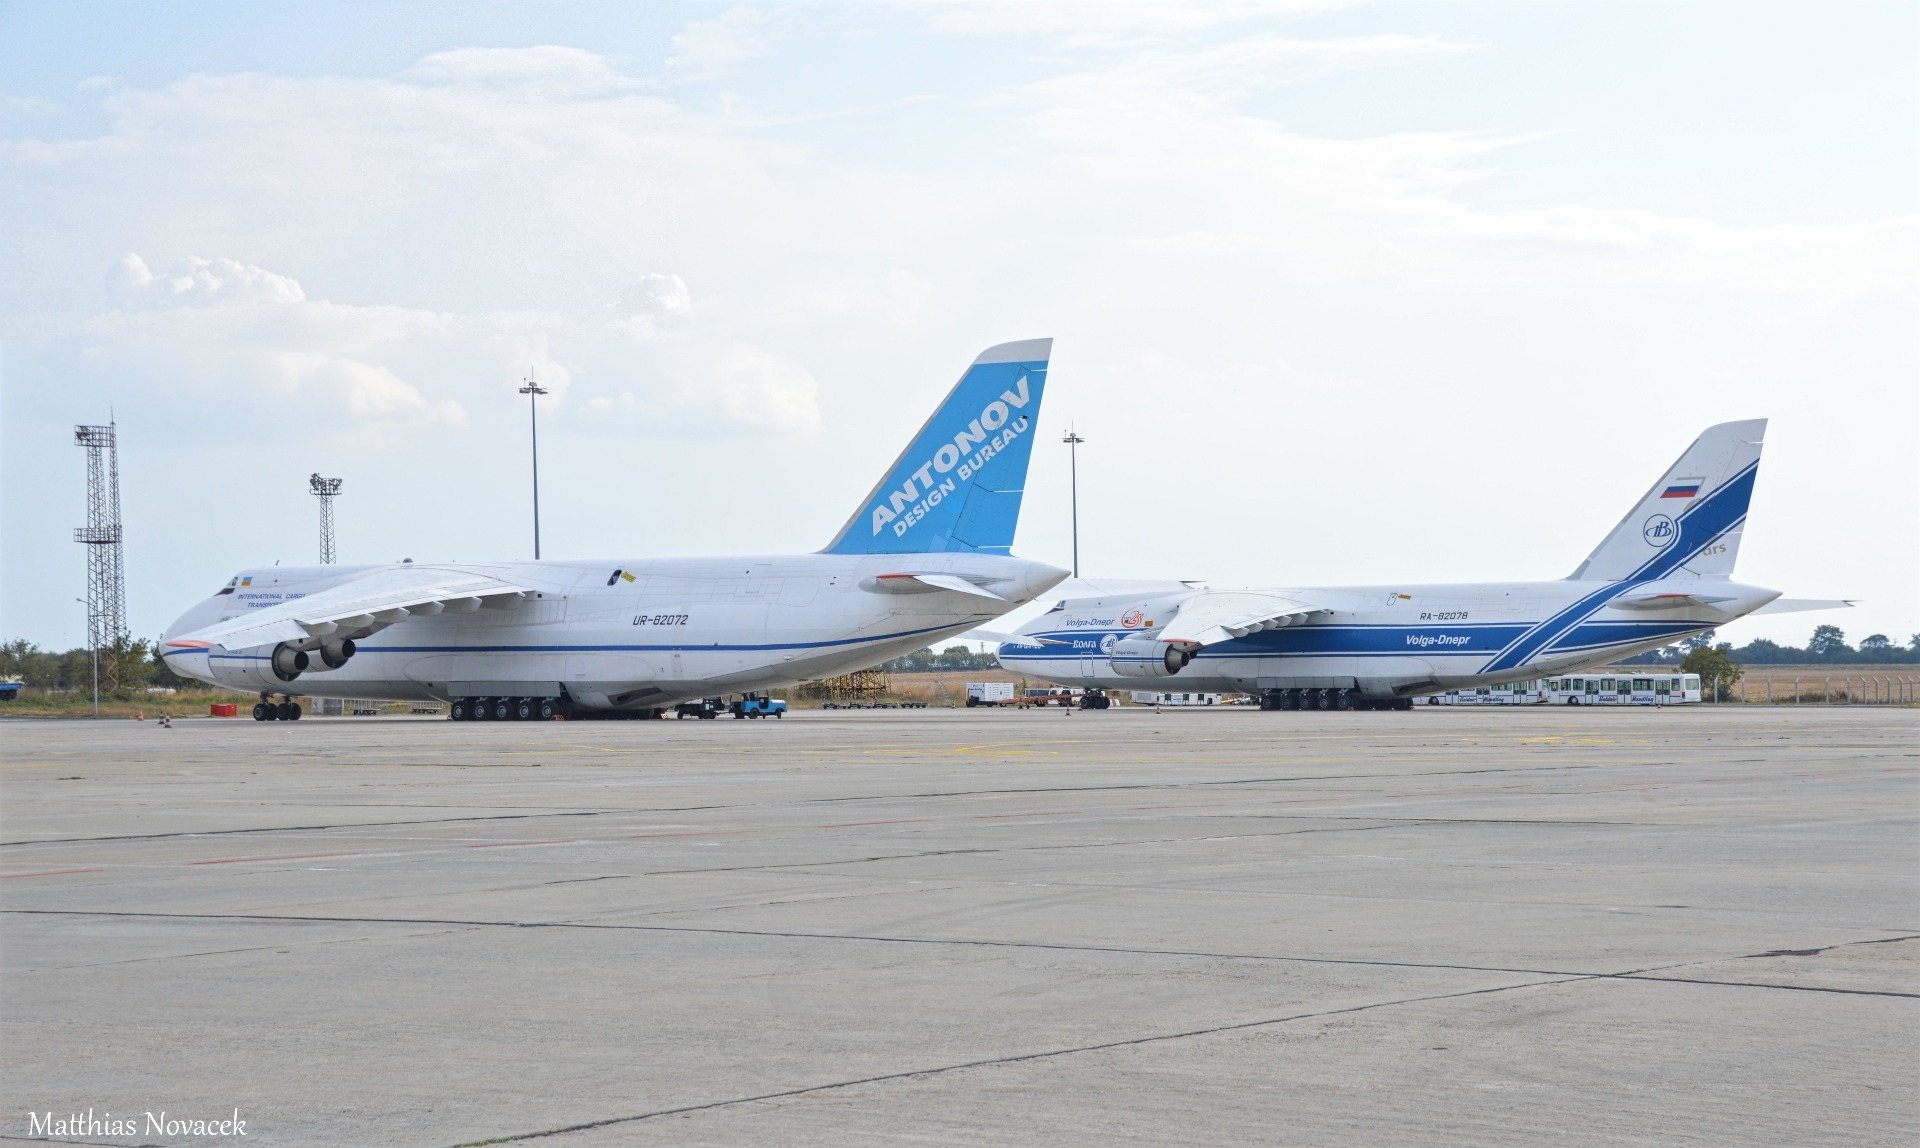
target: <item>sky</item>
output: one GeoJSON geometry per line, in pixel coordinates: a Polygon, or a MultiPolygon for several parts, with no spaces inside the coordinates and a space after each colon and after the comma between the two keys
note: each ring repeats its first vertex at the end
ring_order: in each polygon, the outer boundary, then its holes
{"type": "Polygon", "coordinates": [[[542,552],[548,559],[807,552],[825,544],[973,356],[991,343],[1049,335],[1057,341],[1016,554],[1066,565],[1071,546],[1065,429],[1078,432],[1082,573],[1271,587],[1565,577],[1704,426],[1741,417],[1773,420],[1737,576],[1799,597],[1859,599],[1851,612],[1753,617],[1720,635],[1801,643],[1820,621],[1905,642],[1920,626],[1919,6],[1911,3],[501,4],[0,3],[0,634],[59,649],[84,643],[84,462],[73,424],[118,422],[130,625],[150,636],[245,565],[314,562],[318,518],[307,475],[338,475],[342,562],[518,559],[532,556],[526,378],[540,382],[542,552]]]}

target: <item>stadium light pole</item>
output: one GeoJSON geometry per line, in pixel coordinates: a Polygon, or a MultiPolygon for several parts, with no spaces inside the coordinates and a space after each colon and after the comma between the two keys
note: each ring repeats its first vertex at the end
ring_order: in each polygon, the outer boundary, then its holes
{"type": "Polygon", "coordinates": [[[1070,491],[1072,534],[1072,576],[1077,579],[1079,571],[1077,524],[1077,446],[1085,441],[1071,427],[1061,441],[1070,447],[1070,491]]]}
{"type": "Polygon", "coordinates": [[[537,435],[537,397],[550,393],[547,389],[541,388],[530,376],[525,385],[517,393],[529,395],[530,428],[532,459],[533,524],[534,528],[534,557],[537,562],[541,556],[539,517],[537,435]]]}

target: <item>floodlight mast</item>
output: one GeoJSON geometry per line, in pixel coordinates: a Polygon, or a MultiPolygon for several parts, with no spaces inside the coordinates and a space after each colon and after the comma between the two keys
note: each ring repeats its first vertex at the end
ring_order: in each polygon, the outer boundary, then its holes
{"type": "Polygon", "coordinates": [[[541,558],[539,513],[536,397],[550,393],[547,389],[541,387],[532,379],[531,372],[526,383],[517,393],[529,395],[530,427],[532,467],[533,520],[534,534],[534,557],[536,561],[541,558]]]}
{"type": "Polygon", "coordinates": [[[88,525],[74,529],[74,540],[88,547],[88,591],[83,603],[87,607],[88,643],[94,653],[94,717],[98,716],[98,664],[101,647],[117,644],[127,633],[117,457],[117,426],[110,416],[109,425],[76,425],[74,443],[88,452],[88,525]]]}
{"type": "Polygon", "coordinates": [[[309,492],[320,499],[319,542],[319,560],[321,564],[336,564],[335,523],[333,501],[340,491],[343,479],[339,478],[324,478],[317,471],[310,476],[309,492]]]}
{"type": "Polygon", "coordinates": [[[1072,547],[1072,574],[1077,580],[1079,573],[1078,534],[1077,523],[1077,446],[1086,441],[1070,428],[1061,441],[1070,447],[1070,483],[1072,547]]]}

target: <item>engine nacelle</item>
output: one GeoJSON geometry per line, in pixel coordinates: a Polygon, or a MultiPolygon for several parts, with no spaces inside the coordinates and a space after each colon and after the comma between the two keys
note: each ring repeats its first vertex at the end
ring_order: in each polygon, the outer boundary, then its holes
{"type": "Polygon", "coordinates": [[[1110,653],[1110,663],[1116,674],[1127,677],[1157,678],[1175,675],[1191,661],[1192,653],[1177,646],[1144,636],[1123,638],[1115,643],[1110,653]]]}
{"type": "Polygon", "coordinates": [[[328,669],[337,669],[345,665],[353,656],[356,651],[356,643],[351,639],[343,639],[339,641],[323,643],[320,647],[321,662],[328,669]]]}
{"type": "Polygon", "coordinates": [[[283,642],[273,650],[270,660],[270,666],[275,677],[284,682],[291,682],[307,669],[310,663],[307,653],[283,642]]]}

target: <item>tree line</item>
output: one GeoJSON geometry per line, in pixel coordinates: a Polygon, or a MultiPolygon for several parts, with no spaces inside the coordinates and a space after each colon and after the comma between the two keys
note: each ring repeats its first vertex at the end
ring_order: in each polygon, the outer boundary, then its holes
{"type": "MultiPolygon", "coordinates": [[[[95,653],[90,647],[77,647],[64,652],[45,650],[22,638],[0,644],[0,680],[17,680],[29,688],[59,691],[92,692],[95,680],[95,653]]],[[[99,651],[98,670],[101,696],[126,699],[147,688],[206,689],[206,684],[174,674],[159,656],[159,643],[122,635],[99,651]]]]}
{"type": "Polygon", "coordinates": [[[1848,644],[1843,631],[1837,625],[1825,624],[1816,627],[1804,647],[1784,645],[1765,639],[1756,639],[1737,649],[1727,643],[1713,644],[1714,632],[1710,631],[1675,645],[1627,659],[1621,664],[1678,665],[1694,650],[1705,647],[1725,650],[1732,661],[1743,665],[1874,664],[1920,664],[1920,633],[1912,635],[1904,645],[1897,645],[1884,634],[1872,634],[1860,640],[1857,646],[1848,644]]]}
{"type": "Polygon", "coordinates": [[[954,644],[937,653],[929,646],[885,663],[878,668],[891,672],[911,673],[920,672],[948,672],[990,670],[1000,668],[996,656],[991,653],[977,653],[965,645],[954,644]]]}

